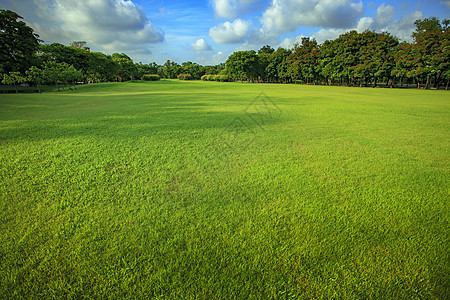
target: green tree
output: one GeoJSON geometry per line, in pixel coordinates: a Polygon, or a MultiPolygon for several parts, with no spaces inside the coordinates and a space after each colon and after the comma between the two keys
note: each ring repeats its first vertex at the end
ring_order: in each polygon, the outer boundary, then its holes
{"type": "Polygon", "coordinates": [[[262,47],[262,48],[258,50],[257,54],[259,62],[258,65],[258,77],[262,79],[264,82],[268,81],[269,77],[269,75],[266,69],[270,63],[270,60],[271,56],[275,51],[273,48],[268,45],[267,45],[262,47]]]}
{"type": "Polygon", "coordinates": [[[443,75],[448,67],[448,50],[446,53],[446,45],[448,42],[448,30],[449,20],[445,20],[441,23],[438,18],[432,17],[415,21],[416,29],[412,36],[414,40],[414,45],[417,57],[418,57],[418,65],[417,67],[426,78],[425,88],[429,88],[433,79],[436,88],[439,86],[442,79],[443,75]]]}
{"type": "Polygon", "coordinates": [[[391,72],[391,75],[399,79],[401,85],[403,84],[404,80],[413,77],[414,79],[415,72],[412,71],[416,68],[418,62],[413,50],[413,45],[407,42],[401,42],[396,48],[393,54],[395,63],[391,72]]]}
{"type": "Polygon", "coordinates": [[[235,52],[227,59],[226,64],[226,69],[229,76],[231,78],[234,80],[239,80],[242,82],[243,80],[254,81],[258,78],[258,58],[254,50],[249,51],[239,51],[235,52]]]}
{"type": "Polygon", "coordinates": [[[25,71],[34,63],[34,55],[38,48],[40,41],[38,36],[31,27],[27,26],[25,22],[21,21],[22,17],[13,11],[7,10],[0,10],[0,73],[7,73],[13,71],[25,71]]]}
{"type": "Polygon", "coordinates": [[[84,79],[86,83],[95,83],[111,81],[117,81],[121,67],[118,62],[114,61],[112,57],[104,54],[100,52],[90,52],[87,58],[88,66],[86,70],[80,69],[85,72],[85,79],[84,79]]]}
{"type": "Polygon", "coordinates": [[[9,72],[8,74],[4,74],[3,76],[2,83],[8,85],[13,85],[15,89],[16,93],[18,93],[17,84],[20,84],[26,81],[26,78],[22,76],[20,72],[9,72]]]}
{"type": "Polygon", "coordinates": [[[167,78],[172,79],[177,78],[177,76],[181,73],[182,69],[180,65],[177,63],[169,60],[164,64],[163,73],[164,77],[167,78]]]}
{"type": "Polygon", "coordinates": [[[276,82],[280,82],[281,78],[283,77],[281,73],[285,74],[282,72],[283,68],[281,66],[286,59],[288,58],[291,53],[291,51],[280,47],[275,51],[269,55],[268,59],[268,63],[265,69],[265,72],[267,77],[269,81],[276,82]]]}
{"type": "Polygon", "coordinates": [[[336,39],[332,41],[327,41],[322,45],[321,52],[318,57],[319,73],[331,83],[336,82],[339,84],[353,84],[354,79],[358,74],[354,73],[355,67],[358,63],[358,52],[360,48],[359,36],[356,31],[351,31],[342,35],[341,35],[336,39]]]}
{"type": "Polygon", "coordinates": [[[193,63],[189,61],[187,62],[182,63],[182,68],[181,72],[186,74],[190,74],[194,79],[199,79],[205,74],[204,72],[204,68],[198,64],[197,63],[193,63]]]}
{"type": "Polygon", "coordinates": [[[333,81],[338,77],[335,66],[335,60],[334,58],[336,54],[337,43],[334,41],[326,40],[322,45],[318,60],[318,70],[320,74],[325,80],[328,85],[332,85],[333,81]]]}
{"type": "Polygon", "coordinates": [[[39,93],[41,93],[40,86],[44,81],[44,75],[43,70],[35,66],[31,66],[29,70],[26,71],[27,79],[31,82],[35,83],[37,87],[39,93]]]}
{"type": "Polygon", "coordinates": [[[137,69],[132,60],[130,57],[123,53],[116,53],[112,54],[112,60],[117,63],[119,67],[118,74],[118,81],[124,81],[131,80],[137,77],[137,69]]]}
{"type": "Polygon", "coordinates": [[[300,45],[298,44],[294,45],[294,49],[288,59],[291,63],[289,70],[292,80],[296,81],[298,79],[304,80],[307,83],[315,83],[318,75],[318,68],[317,66],[319,54],[319,47],[317,43],[314,39],[306,38],[302,38],[302,44],[300,45]]]}
{"type": "Polygon", "coordinates": [[[62,81],[66,83],[69,89],[72,90],[71,86],[70,88],[70,83],[74,83],[73,84],[74,89],[76,89],[76,83],[81,80],[82,80],[83,76],[81,72],[78,70],[72,65],[68,66],[66,63],[62,63],[60,67],[61,72],[62,71],[60,76],[61,76],[62,81]]]}
{"type": "Polygon", "coordinates": [[[358,35],[359,50],[357,53],[357,64],[351,67],[354,77],[360,80],[360,86],[362,86],[363,82],[372,81],[373,83],[373,87],[376,87],[378,81],[384,78],[390,81],[392,70],[394,66],[394,55],[393,57],[394,50],[398,44],[398,40],[388,33],[381,33],[381,34],[370,31],[366,31],[358,35]]]}
{"type": "Polygon", "coordinates": [[[65,68],[68,67],[68,64],[64,62],[62,63],[58,63],[54,61],[48,61],[44,63],[43,74],[46,81],[46,82],[50,83],[54,83],[59,91],[60,91],[60,89],[59,84],[63,82],[63,73],[65,68]]]}

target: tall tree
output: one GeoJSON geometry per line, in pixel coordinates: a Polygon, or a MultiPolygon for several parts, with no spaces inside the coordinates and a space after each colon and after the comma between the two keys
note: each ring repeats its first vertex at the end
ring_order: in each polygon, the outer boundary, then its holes
{"type": "Polygon", "coordinates": [[[289,58],[290,62],[292,63],[292,67],[290,69],[292,79],[295,80],[300,79],[306,81],[306,83],[315,83],[317,78],[318,72],[317,62],[319,55],[319,47],[315,39],[306,38],[302,38],[302,45],[297,44],[295,45],[292,53],[289,58]]]}
{"type": "Polygon", "coordinates": [[[254,49],[249,51],[239,51],[235,52],[228,58],[226,62],[226,66],[227,72],[230,78],[237,80],[244,81],[242,80],[254,81],[257,79],[259,66],[258,63],[258,58],[254,49]]]}
{"type": "Polygon", "coordinates": [[[38,48],[40,41],[38,36],[31,27],[27,26],[25,22],[21,21],[22,17],[13,11],[7,10],[0,10],[0,73],[8,73],[12,71],[18,71],[25,72],[33,63],[34,55],[38,48]]]}
{"type": "Polygon", "coordinates": [[[40,86],[44,80],[44,76],[43,71],[39,68],[35,66],[31,66],[29,70],[26,71],[27,79],[28,81],[32,83],[36,83],[37,88],[39,93],[41,93],[40,86]]]}
{"type": "Polygon", "coordinates": [[[285,72],[282,66],[283,62],[288,58],[291,52],[291,51],[281,47],[269,55],[268,62],[267,67],[266,65],[265,71],[266,75],[270,81],[275,82],[280,82],[280,81],[283,76],[285,72]]]}
{"type": "Polygon", "coordinates": [[[122,81],[131,80],[135,78],[137,74],[137,69],[132,60],[130,57],[123,53],[115,53],[113,54],[112,55],[112,60],[118,64],[119,65],[118,80],[118,81],[122,81]]]}
{"type": "Polygon", "coordinates": [[[434,81],[435,87],[437,87],[448,67],[448,55],[444,45],[447,43],[448,35],[448,30],[449,20],[445,20],[441,23],[438,18],[432,17],[414,21],[417,29],[413,34],[414,44],[419,60],[420,65],[423,69],[422,73],[426,78],[425,88],[429,88],[432,79],[434,81]]]}
{"type": "Polygon", "coordinates": [[[167,60],[168,61],[164,64],[163,75],[166,78],[174,79],[175,78],[180,74],[182,69],[180,65],[178,63],[167,60]]]}

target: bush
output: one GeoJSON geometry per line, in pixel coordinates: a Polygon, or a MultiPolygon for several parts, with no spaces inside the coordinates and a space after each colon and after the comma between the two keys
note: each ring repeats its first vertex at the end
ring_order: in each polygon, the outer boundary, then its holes
{"type": "Polygon", "coordinates": [[[203,75],[201,78],[201,80],[206,81],[213,81],[228,82],[229,80],[229,79],[228,75],[203,75]]]}
{"type": "Polygon", "coordinates": [[[149,81],[158,81],[162,78],[159,75],[155,74],[146,74],[142,76],[142,80],[149,81]]]}
{"type": "Polygon", "coordinates": [[[189,74],[180,74],[176,77],[180,80],[191,80],[192,78],[193,77],[189,74]]]}
{"type": "Polygon", "coordinates": [[[229,80],[229,79],[228,75],[216,75],[218,76],[218,80],[221,82],[228,82],[229,80]]]}

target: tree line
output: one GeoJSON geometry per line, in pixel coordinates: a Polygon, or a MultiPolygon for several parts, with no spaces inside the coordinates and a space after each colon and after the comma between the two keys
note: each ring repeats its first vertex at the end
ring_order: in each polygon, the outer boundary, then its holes
{"type": "Polygon", "coordinates": [[[435,17],[415,21],[416,30],[413,34],[411,43],[401,42],[389,33],[362,32],[350,31],[333,40],[328,40],[319,45],[314,39],[304,38],[291,49],[280,48],[276,50],[267,45],[256,51],[237,51],[230,55],[224,64],[212,66],[204,66],[191,62],[178,63],[168,60],[164,65],[135,63],[129,56],[123,53],[115,53],[111,55],[91,51],[84,41],[77,41],[68,46],[57,43],[43,45],[38,35],[23,21],[21,16],[11,10],[0,10],[0,79],[3,84],[14,85],[26,82],[36,85],[39,91],[40,85],[49,84],[59,86],[65,83],[71,90],[78,82],[89,83],[135,80],[155,80],[162,78],[199,79],[208,80],[315,84],[361,86],[377,86],[380,82],[390,87],[406,84],[415,84],[420,88],[440,88],[444,86],[448,89],[450,77],[449,63],[450,59],[450,51],[449,20],[440,21],[435,17]],[[213,77],[203,75],[221,75],[213,77]]]}
{"type": "Polygon", "coordinates": [[[0,10],[0,80],[3,84],[15,86],[25,82],[31,83],[37,86],[38,90],[40,85],[47,84],[55,85],[59,88],[60,84],[65,84],[71,89],[75,87],[75,83],[81,82],[86,83],[93,83],[135,80],[153,80],[161,78],[176,78],[180,74],[189,74],[191,79],[199,79],[206,74],[217,74],[225,68],[224,64],[213,66],[202,66],[192,62],[176,63],[169,60],[164,65],[159,65],[154,62],[150,64],[135,63],[126,53],[116,53],[109,55],[99,52],[91,52],[85,41],[76,41],[68,46],[59,43],[43,44],[34,30],[23,21],[21,16],[11,10],[0,10]]]}
{"type": "Polygon", "coordinates": [[[240,81],[294,83],[359,86],[376,86],[381,82],[388,86],[396,86],[413,83],[420,87],[428,88],[432,87],[439,88],[443,85],[448,89],[450,77],[450,39],[449,20],[439,21],[436,17],[415,21],[416,29],[412,36],[413,42],[399,42],[398,38],[386,32],[380,33],[369,31],[361,32],[351,31],[341,35],[336,40],[328,40],[320,45],[313,39],[305,38],[291,49],[279,48],[275,50],[269,46],[264,46],[258,51],[239,51],[232,54],[226,62],[226,70],[231,79],[240,81]]]}

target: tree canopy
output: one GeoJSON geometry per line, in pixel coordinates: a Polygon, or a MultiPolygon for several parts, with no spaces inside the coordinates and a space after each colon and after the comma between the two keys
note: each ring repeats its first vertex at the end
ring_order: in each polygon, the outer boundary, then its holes
{"type": "Polygon", "coordinates": [[[34,63],[33,59],[34,55],[38,49],[40,40],[38,36],[31,27],[27,26],[25,22],[21,21],[22,17],[13,11],[7,10],[0,10],[0,73],[8,73],[12,71],[25,71],[34,63]]]}

